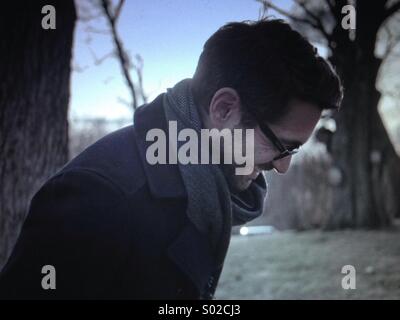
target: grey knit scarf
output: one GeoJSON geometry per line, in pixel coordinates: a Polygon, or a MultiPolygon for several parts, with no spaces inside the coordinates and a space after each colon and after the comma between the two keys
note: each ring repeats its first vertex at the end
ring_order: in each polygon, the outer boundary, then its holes
{"type": "MultiPolygon", "coordinates": [[[[224,175],[219,165],[213,164],[187,164],[179,164],[179,168],[188,196],[187,216],[201,232],[208,234],[217,262],[222,265],[230,241],[232,225],[238,225],[243,224],[261,215],[263,210],[263,204],[267,189],[266,182],[262,174],[254,181],[246,191],[240,194],[231,194],[224,175]]],[[[190,85],[191,79],[185,79],[178,83],[172,88],[168,89],[163,101],[164,109],[167,121],[177,121],[178,132],[183,129],[188,128],[194,129],[200,135],[202,123],[192,96],[190,85]]],[[[178,142],[178,148],[186,142],[178,142]]]]}

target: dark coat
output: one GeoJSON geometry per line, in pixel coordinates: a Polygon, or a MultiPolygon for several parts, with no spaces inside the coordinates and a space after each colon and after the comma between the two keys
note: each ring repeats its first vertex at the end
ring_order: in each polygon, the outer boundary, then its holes
{"type": "Polygon", "coordinates": [[[0,298],[76,299],[187,299],[212,298],[222,268],[216,266],[207,237],[198,231],[186,216],[187,196],[177,165],[149,165],[145,158],[146,147],[152,142],[145,142],[146,132],[152,128],[163,128],[166,133],[167,124],[162,107],[162,94],[150,104],[137,110],[135,114],[134,125],[113,132],[92,145],[70,162],[59,172],[44,184],[32,200],[29,212],[14,250],[0,277],[0,298]],[[41,269],[45,265],[53,265],[56,271],[56,289],[43,290],[41,283],[44,276],[41,269]]]}

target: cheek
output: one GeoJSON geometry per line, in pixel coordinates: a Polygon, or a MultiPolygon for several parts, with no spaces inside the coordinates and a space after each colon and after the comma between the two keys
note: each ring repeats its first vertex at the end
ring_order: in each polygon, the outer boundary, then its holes
{"type": "Polygon", "coordinates": [[[254,158],[254,162],[257,166],[257,164],[262,164],[269,163],[274,158],[276,151],[274,147],[267,144],[263,138],[256,134],[255,135],[255,141],[254,158]]]}
{"type": "Polygon", "coordinates": [[[255,149],[255,154],[254,161],[255,165],[265,164],[271,162],[274,156],[274,151],[268,148],[262,147],[264,148],[257,148],[257,145],[255,149]]]}

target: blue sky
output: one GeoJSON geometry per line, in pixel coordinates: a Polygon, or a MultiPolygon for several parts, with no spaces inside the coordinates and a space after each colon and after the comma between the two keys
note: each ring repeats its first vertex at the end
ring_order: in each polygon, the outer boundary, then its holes
{"type": "MultiPolygon", "coordinates": [[[[194,71],[204,43],[219,27],[230,21],[255,20],[259,17],[260,4],[254,0],[126,0],[118,25],[120,35],[127,50],[131,55],[140,54],[144,61],[144,87],[150,99],[154,97],[183,78],[191,77],[194,71]]],[[[75,33],[73,64],[74,70],[72,76],[70,118],[89,117],[104,117],[108,118],[131,117],[131,110],[118,100],[130,101],[129,95],[123,80],[118,62],[115,58],[109,58],[99,65],[95,64],[95,56],[99,59],[110,53],[113,47],[109,34],[93,33],[87,32],[88,27],[100,30],[108,30],[104,19],[100,18],[87,22],[78,21],[75,33]]],[[[289,8],[291,4],[290,0],[278,1],[283,8],[289,8]]],[[[87,6],[89,0],[77,0],[78,7],[87,6]]],[[[91,12],[95,13],[92,7],[91,12]]]]}

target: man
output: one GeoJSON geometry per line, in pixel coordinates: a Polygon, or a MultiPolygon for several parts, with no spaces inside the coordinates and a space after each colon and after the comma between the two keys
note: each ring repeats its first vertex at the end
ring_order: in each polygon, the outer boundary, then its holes
{"type": "Polygon", "coordinates": [[[293,154],[307,141],[316,125],[324,108],[339,108],[342,97],[340,80],[330,66],[302,36],[281,20],[264,20],[257,22],[231,23],[221,28],[206,42],[193,78],[184,80],[135,112],[134,125],[118,130],[95,143],[70,162],[44,185],[32,200],[29,213],[14,251],[0,277],[0,297],[5,298],[75,299],[98,298],[159,299],[209,299],[213,297],[228,249],[231,226],[243,224],[261,215],[266,191],[266,184],[261,171],[273,169],[282,174],[287,171],[293,154]],[[155,127],[168,133],[168,124],[174,120],[179,130],[189,128],[198,133],[203,129],[254,129],[254,164],[249,175],[235,175],[238,164],[150,164],[145,154],[152,143],[146,139],[148,132],[155,127]]]}

